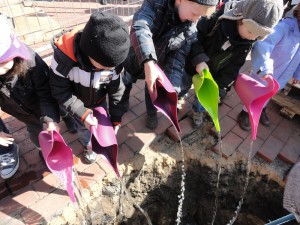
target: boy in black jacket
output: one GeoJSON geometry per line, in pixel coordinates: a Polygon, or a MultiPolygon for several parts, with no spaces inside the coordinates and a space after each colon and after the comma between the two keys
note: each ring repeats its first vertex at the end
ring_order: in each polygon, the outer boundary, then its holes
{"type": "MultiPolygon", "coordinates": [[[[204,17],[199,20],[197,24],[198,36],[198,41],[192,45],[192,49],[186,61],[185,72],[186,74],[183,79],[182,91],[178,97],[185,96],[192,83],[192,78],[197,72],[199,75],[204,68],[209,70],[219,87],[220,97],[224,98],[236,79],[240,69],[244,64],[247,56],[251,49],[254,42],[258,39],[263,39],[273,32],[273,28],[281,17],[283,10],[282,0],[245,0],[241,1],[230,1],[225,4],[210,17],[204,17]]],[[[193,107],[194,111],[193,118],[195,127],[200,127],[202,123],[202,118],[205,110],[196,98],[193,107]]]]}
{"type": "Polygon", "coordinates": [[[90,149],[90,133],[88,129],[92,125],[97,125],[97,120],[92,114],[92,108],[102,105],[106,106],[106,97],[108,94],[109,102],[109,112],[112,123],[116,133],[119,128],[123,114],[123,108],[120,101],[124,91],[124,85],[120,76],[122,68],[121,64],[125,59],[128,54],[130,43],[128,27],[122,19],[116,16],[106,12],[94,12],[85,26],[83,30],[77,29],[65,32],[54,37],[52,45],[54,49],[54,55],[51,64],[50,82],[52,94],[57,100],[59,104],[69,112],[73,116],[77,123],[79,139],[85,148],[84,155],[86,162],[91,163],[96,161],[96,154],[90,149]]]}

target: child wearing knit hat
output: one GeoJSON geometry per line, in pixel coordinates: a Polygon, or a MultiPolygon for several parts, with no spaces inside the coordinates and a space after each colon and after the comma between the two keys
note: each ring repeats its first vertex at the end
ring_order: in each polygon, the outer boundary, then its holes
{"type": "MultiPolygon", "coordinates": [[[[275,31],[264,40],[259,42],[255,43],[251,52],[251,57],[252,69],[249,75],[253,78],[264,84],[267,83],[263,80],[268,76],[273,76],[278,82],[281,90],[283,89],[289,80],[293,77],[293,84],[299,83],[300,79],[300,48],[299,44],[300,36],[300,3],[293,8],[292,15],[289,17],[281,20],[274,28],[275,31]]],[[[240,127],[244,130],[249,131],[251,128],[247,111],[244,106],[243,109],[238,116],[238,122],[240,127]]],[[[265,126],[270,126],[270,120],[267,114],[265,104],[260,117],[260,123],[265,126]]]]}
{"type": "MultiPolygon", "coordinates": [[[[51,97],[51,93],[49,85],[49,78],[48,73],[49,69],[46,63],[42,60],[40,56],[18,39],[8,25],[4,16],[0,16],[0,25],[1,29],[0,42],[0,104],[1,110],[13,116],[26,124],[30,139],[37,148],[39,148],[38,135],[43,129],[43,122],[47,124],[47,130],[60,130],[57,123],[59,120],[59,113],[57,101],[51,97]]],[[[7,179],[13,176],[16,172],[19,166],[19,147],[17,146],[2,120],[0,118],[0,174],[3,179],[7,179]]]]}
{"type": "MultiPolygon", "coordinates": [[[[247,56],[251,49],[254,42],[265,38],[274,31],[273,28],[277,23],[281,17],[283,12],[283,4],[282,0],[244,0],[240,1],[229,1],[222,6],[215,14],[210,17],[205,17],[200,19],[197,24],[198,36],[198,41],[192,45],[192,49],[187,59],[187,63],[185,67],[185,75],[183,79],[183,91],[179,94],[183,97],[190,87],[192,82],[192,78],[197,72],[199,75],[204,68],[209,70],[219,87],[219,91],[221,100],[225,97],[238,75],[240,69],[244,64],[247,56]]],[[[193,119],[195,127],[200,127],[206,111],[195,97],[193,119]]]]}
{"type": "Polygon", "coordinates": [[[191,44],[196,41],[196,30],[195,23],[202,15],[210,15],[215,11],[215,7],[218,3],[218,0],[145,0],[139,10],[134,15],[131,30],[131,35],[132,46],[128,56],[124,63],[125,71],[123,78],[126,88],[123,98],[124,107],[124,111],[128,111],[129,105],[129,98],[132,85],[139,79],[145,79],[147,85],[145,87],[145,99],[148,118],[146,126],[151,129],[156,128],[158,124],[157,115],[157,110],[153,105],[150,98],[149,92],[153,92],[153,86],[156,79],[162,79],[162,75],[155,65],[157,63],[167,76],[177,92],[180,91],[182,72],[185,63],[185,59],[191,48],[191,44]]]}
{"type": "Polygon", "coordinates": [[[84,153],[85,160],[89,163],[95,162],[97,155],[90,149],[90,137],[89,126],[98,124],[96,119],[92,115],[92,109],[101,105],[106,107],[106,97],[108,94],[109,102],[109,112],[112,123],[116,133],[119,128],[123,114],[122,106],[120,101],[124,90],[124,85],[120,76],[122,69],[122,63],[128,55],[130,45],[129,32],[128,27],[122,19],[112,14],[105,12],[94,12],[90,17],[83,29],[79,28],[64,32],[55,36],[52,42],[54,53],[51,63],[50,82],[52,94],[57,100],[59,104],[69,112],[75,118],[78,129],[79,140],[83,145],[85,150],[84,153]]]}

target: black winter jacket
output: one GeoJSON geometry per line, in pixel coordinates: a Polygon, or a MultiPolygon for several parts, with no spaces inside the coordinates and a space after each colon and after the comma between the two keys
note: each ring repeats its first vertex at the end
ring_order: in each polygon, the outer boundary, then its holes
{"type": "Polygon", "coordinates": [[[49,68],[39,55],[30,48],[28,46],[31,56],[30,60],[26,61],[29,68],[25,75],[12,75],[8,76],[6,75],[0,76],[0,106],[3,111],[13,116],[24,123],[34,123],[54,121],[59,122],[59,111],[57,102],[51,95],[49,83],[49,68]]]}
{"type": "Polygon", "coordinates": [[[202,62],[206,62],[213,77],[217,83],[220,89],[228,91],[233,83],[236,79],[240,69],[244,64],[247,56],[252,47],[254,41],[241,38],[238,32],[237,26],[237,21],[235,20],[222,19],[218,20],[220,16],[224,13],[224,6],[210,17],[203,17],[199,20],[197,25],[198,35],[198,41],[192,45],[192,49],[187,59],[186,67],[185,68],[188,74],[192,76],[196,74],[195,66],[202,62]]]}
{"type": "Polygon", "coordinates": [[[97,107],[106,99],[106,95],[108,95],[109,101],[109,113],[113,124],[116,125],[120,123],[123,115],[123,108],[120,102],[125,88],[119,73],[121,72],[123,66],[117,66],[113,71],[96,71],[95,69],[88,59],[80,50],[79,43],[81,35],[81,31],[73,30],[58,34],[52,41],[52,46],[54,50],[54,54],[51,64],[50,77],[50,81],[52,93],[59,103],[73,115],[74,114],[84,121],[88,114],[91,113],[91,108],[97,107]]]}

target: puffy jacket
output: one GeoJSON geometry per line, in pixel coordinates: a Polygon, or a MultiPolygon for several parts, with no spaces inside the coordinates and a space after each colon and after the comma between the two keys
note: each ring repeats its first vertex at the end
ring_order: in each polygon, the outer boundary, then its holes
{"type": "Polygon", "coordinates": [[[96,71],[88,59],[89,58],[80,52],[79,43],[82,31],[76,29],[64,32],[54,37],[52,41],[52,46],[54,50],[54,53],[51,64],[50,81],[52,93],[59,103],[61,105],[67,109],[72,115],[74,114],[84,121],[87,115],[92,112],[90,108],[96,107],[102,103],[108,94],[109,100],[109,111],[113,124],[115,125],[120,123],[123,115],[123,108],[120,101],[125,88],[119,74],[122,70],[122,66],[117,66],[114,70],[110,71],[104,70],[96,71]]]}
{"type": "Polygon", "coordinates": [[[28,46],[31,56],[30,60],[26,61],[28,69],[25,75],[13,75],[5,76],[7,75],[0,76],[0,105],[2,110],[9,114],[26,123],[34,122],[35,123],[40,121],[43,122],[52,121],[59,122],[59,113],[57,101],[52,97],[49,84],[49,68],[39,55],[30,48],[28,46]]]}

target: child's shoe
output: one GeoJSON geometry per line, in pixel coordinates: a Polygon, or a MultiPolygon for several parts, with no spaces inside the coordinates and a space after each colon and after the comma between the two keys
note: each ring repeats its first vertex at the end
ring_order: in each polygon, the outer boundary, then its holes
{"type": "Polygon", "coordinates": [[[192,115],[193,121],[193,127],[196,128],[200,128],[203,122],[203,118],[205,117],[205,113],[203,112],[193,112],[193,117],[192,115]]]}
{"type": "Polygon", "coordinates": [[[84,158],[87,163],[90,164],[94,163],[97,159],[97,154],[93,151],[92,150],[90,146],[86,146],[84,149],[84,158]]]}
{"type": "Polygon", "coordinates": [[[0,174],[3,179],[7,179],[12,177],[17,171],[19,167],[19,147],[17,144],[13,143],[7,147],[3,146],[0,147],[0,174]]]}
{"type": "Polygon", "coordinates": [[[248,113],[243,110],[239,113],[238,118],[238,123],[241,129],[245,130],[246,131],[250,131],[251,129],[249,118],[249,117],[248,113]]]}
{"type": "Polygon", "coordinates": [[[265,107],[262,111],[260,118],[260,123],[263,124],[263,125],[268,127],[270,124],[270,120],[266,112],[266,108],[265,107]]]}

